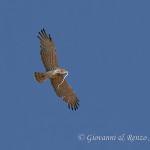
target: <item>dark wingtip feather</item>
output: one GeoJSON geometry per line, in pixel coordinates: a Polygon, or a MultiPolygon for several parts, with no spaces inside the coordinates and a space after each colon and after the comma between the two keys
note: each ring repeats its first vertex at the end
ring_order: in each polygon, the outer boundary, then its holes
{"type": "Polygon", "coordinates": [[[73,111],[73,104],[71,102],[71,107],[73,111]]]}
{"type": "Polygon", "coordinates": [[[43,30],[41,30],[41,31],[43,35],[43,30]]]}
{"type": "Polygon", "coordinates": [[[50,35],[49,33],[49,37],[50,41],[52,40],[50,35]]]}
{"type": "Polygon", "coordinates": [[[38,35],[37,37],[41,40],[41,39],[38,35]]]}
{"type": "Polygon", "coordinates": [[[78,101],[74,103],[68,103],[68,108],[70,109],[71,107],[71,109],[76,111],[78,109],[79,105],[78,101]]]}
{"type": "Polygon", "coordinates": [[[70,109],[70,104],[68,104],[68,108],[70,109]]]}
{"type": "Polygon", "coordinates": [[[38,32],[41,37],[43,38],[43,35],[39,32],[38,32]]]}
{"type": "Polygon", "coordinates": [[[45,39],[46,38],[47,40],[48,37],[46,32],[44,28],[41,30],[41,31],[45,39]]]}

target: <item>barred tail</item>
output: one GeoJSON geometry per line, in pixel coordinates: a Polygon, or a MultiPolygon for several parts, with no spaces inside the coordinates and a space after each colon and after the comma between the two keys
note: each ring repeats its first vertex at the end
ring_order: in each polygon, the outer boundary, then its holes
{"type": "Polygon", "coordinates": [[[34,75],[34,76],[38,82],[42,83],[43,82],[48,78],[46,73],[35,72],[34,75]]]}

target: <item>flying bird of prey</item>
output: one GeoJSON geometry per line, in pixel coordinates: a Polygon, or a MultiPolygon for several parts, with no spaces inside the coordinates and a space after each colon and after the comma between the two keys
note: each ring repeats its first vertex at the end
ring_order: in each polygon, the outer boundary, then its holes
{"type": "Polygon", "coordinates": [[[39,72],[35,72],[34,75],[37,81],[41,83],[45,81],[45,80],[49,78],[56,94],[60,97],[67,103],[69,108],[71,107],[73,111],[73,107],[75,110],[78,109],[79,103],[79,101],[76,96],[72,89],[66,81],[65,78],[68,74],[68,71],[64,69],[59,68],[57,57],[57,54],[55,46],[51,37],[50,34],[48,36],[47,34],[44,29],[39,32],[39,36],[37,36],[40,40],[40,52],[41,58],[45,68],[46,68],[46,72],[44,73],[39,72]],[[66,74],[66,75],[64,78],[63,75],[66,74]]]}

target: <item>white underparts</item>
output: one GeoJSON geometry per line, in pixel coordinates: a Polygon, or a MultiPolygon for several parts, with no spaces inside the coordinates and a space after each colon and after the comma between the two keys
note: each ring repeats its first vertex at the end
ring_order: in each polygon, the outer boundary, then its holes
{"type": "Polygon", "coordinates": [[[56,73],[58,69],[56,69],[53,73],[54,76],[55,74],[56,73]]]}
{"type": "Polygon", "coordinates": [[[68,71],[67,73],[60,84],[59,83],[58,88],[59,90],[59,86],[63,83],[65,79],[68,75],[68,71]]]}

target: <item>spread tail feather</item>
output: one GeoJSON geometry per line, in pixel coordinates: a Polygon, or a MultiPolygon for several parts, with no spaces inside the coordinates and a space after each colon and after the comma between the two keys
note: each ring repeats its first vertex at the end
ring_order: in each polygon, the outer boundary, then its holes
{"type": "Polygon", "coordinates": [[[34,75],[35,79],[39,82],[42,83],[43,82],[48,78],[46,73],[35,72],[34,75]]]}

